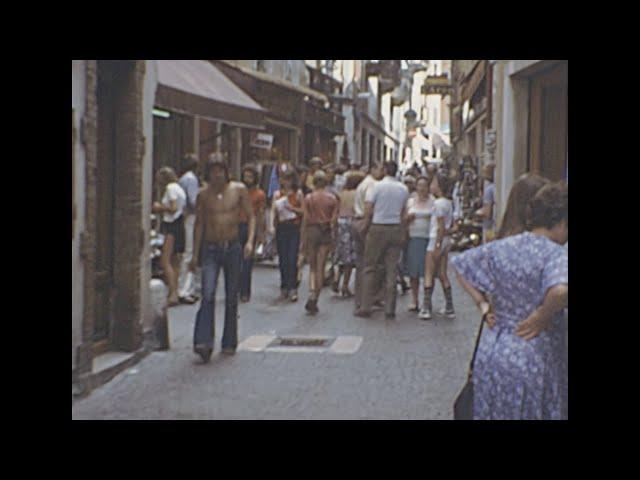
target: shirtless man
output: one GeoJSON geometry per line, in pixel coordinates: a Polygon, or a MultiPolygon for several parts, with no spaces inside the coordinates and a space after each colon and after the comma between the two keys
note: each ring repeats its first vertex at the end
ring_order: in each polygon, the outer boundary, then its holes
{"type": "Polygon", "coordinates": [[[199,264],[202,268],[202,301],[196,317],[194,336],[194,352],[201,356],[204,363],[209,362],[212,353],[215,330],[215,295],[220,269],[224,269],[225,283],[225,318],[222,342],[222,353],[233,355],[237,346],[237,311],[240,280],[241,254],[246,259],[252,255],[255,230],[255,219],[248,191],[244,184],[230,181],[227,166],[220,153],[211,154],[207,167],[208,185],[198,193],[196,208],[196,219],[194,229],[194,254],[189,268],[193,271],[199,264]],[[248,224],[248,239],[243,252],[239,239],[240,211],[243,211],[248,224]]]}

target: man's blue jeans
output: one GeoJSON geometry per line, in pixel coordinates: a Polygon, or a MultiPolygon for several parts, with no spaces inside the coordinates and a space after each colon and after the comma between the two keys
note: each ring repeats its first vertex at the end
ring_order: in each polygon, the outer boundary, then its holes
{"type": "Polygon", "coordinates": [[[240,278],[240,265],[242,254],[240,242],[236,241],[225,247],[215,245],[205,244],[202,250],[202,298],[200,307],[197,313],[194,334],[194,345],[205,345],[212,349],[215,335],[215,298],[220,269],[224,270],[225,286],[225,318],[222,342],[222,348],[237,348],[238,293],[240,278]]]}
{"type": "MultiPolygon", "coordinates": [[[[246,260],[242,254],[241,257],[240,284],[240,296],[243,297],[250,298],[251,294],[251,285],[253,261],[253,256],[246,260]]],[[[244,249],[248,239],[248,223],[239,223],[239,234],[241,247],[244,249]]]]}
{"type": "Polygon", "coordinates": [[[298,273],[297,264],[300,240],[300,226],[288,223],[282,223],[277,226],[276,233],[276,239],[281,277],[281,290],[289,292],[297,289],[297,277],[298,273]]]}

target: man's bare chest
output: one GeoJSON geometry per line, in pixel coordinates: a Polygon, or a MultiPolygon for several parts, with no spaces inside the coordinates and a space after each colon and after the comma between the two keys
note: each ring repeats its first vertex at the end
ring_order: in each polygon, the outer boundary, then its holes
{"type": "Polygon", "coordinates": [[[205,212],[208,214],[214,214],[233,213],[239,208],[240,202],[240,198],[237,191],[228,191],[222,193],[210,192],[205,201],[205,212]]]}

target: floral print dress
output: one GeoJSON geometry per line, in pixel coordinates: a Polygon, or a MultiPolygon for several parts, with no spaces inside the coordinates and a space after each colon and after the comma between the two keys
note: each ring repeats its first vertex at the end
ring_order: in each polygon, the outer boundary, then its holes
{"type": "Polygon", "coordinates": [[[496,315],[496,326],[483,329],[473,370],[474,396],[473,419],[567,419],[568,380],[566,348],[563,325],[563,312],[556,313],[549,328],[532,340],[527,341],[513,333],[518,323],[526,318],[542,303],[548,289],[559,284],[568,284],[568,250],[545,237],[527,232],[495,241],[460,254],[451,259],[451,263],[458,273],[477,289],[489,295],[496,315]]]}

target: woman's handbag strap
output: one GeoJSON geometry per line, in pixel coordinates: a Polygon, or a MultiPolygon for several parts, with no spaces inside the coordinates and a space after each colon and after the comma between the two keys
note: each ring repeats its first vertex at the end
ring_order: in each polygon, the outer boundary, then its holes
{"type": "Polygon", "coordinates": [[[468,377],[471,378],[474,364],[479,344],[486,317],[487,311],[482,317],[480,326],[476,337],[475,344],[471,361],[469,366],[468,373],[468,377]]]}

